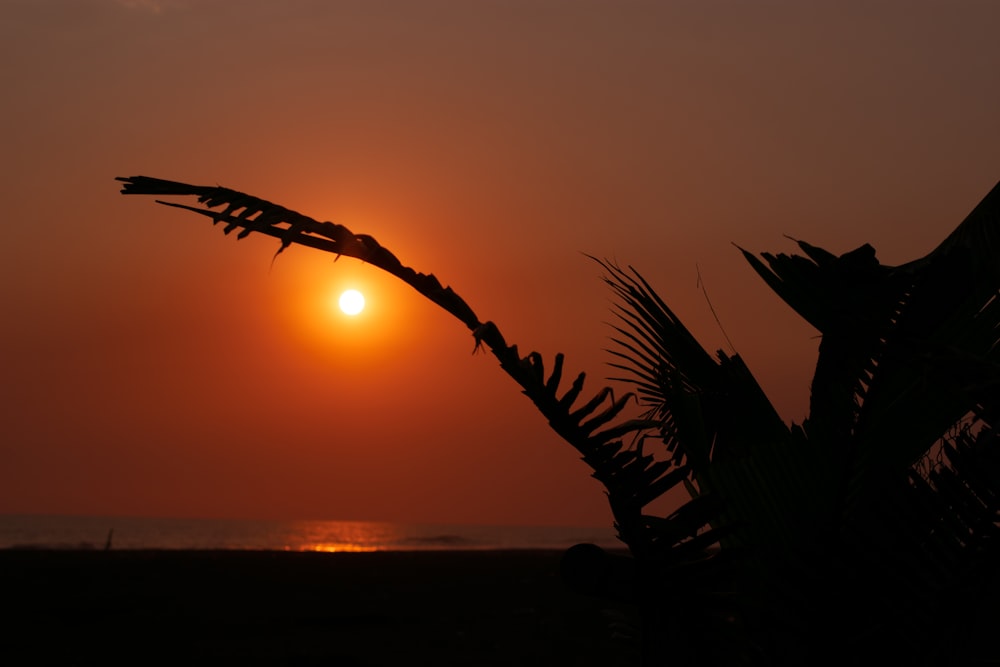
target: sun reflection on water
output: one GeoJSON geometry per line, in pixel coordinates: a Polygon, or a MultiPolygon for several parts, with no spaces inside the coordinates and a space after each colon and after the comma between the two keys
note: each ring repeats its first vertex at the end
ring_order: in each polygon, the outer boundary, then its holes
{"type": "Polygon", "coordinates": [[[398,528],[386,523],[361,522],[299,521],[293,523],[293,530],[286,549],[298,551],[335,552],[370,552],[384,550],[386,546],[398,543],[402,537],[398,528]]]}
{"type": "Polygon", "coordinates": [[[380,551],[379,547],[371,545],[337,542],[332,543],[318,543],[301,545],[291,550],[311,551],[335,553],[338,552],[369,552],[380,551]]]}

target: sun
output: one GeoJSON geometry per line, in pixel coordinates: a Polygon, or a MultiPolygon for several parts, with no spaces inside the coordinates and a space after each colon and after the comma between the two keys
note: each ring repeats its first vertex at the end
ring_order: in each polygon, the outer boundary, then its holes
{"type": "Polygon", "coordinates": [[[359,314],[365,308],[365,298],[358,290],[350,289],[343,292],[339,298],[339,306],[342,312],[351,316],[359,314]]]}

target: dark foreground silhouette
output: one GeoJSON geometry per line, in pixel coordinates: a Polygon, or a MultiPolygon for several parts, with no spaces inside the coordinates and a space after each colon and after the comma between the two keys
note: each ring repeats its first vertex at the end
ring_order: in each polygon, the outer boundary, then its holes
{"type": "Polygon", "coordinates": [[[540,551],[504,552],[426,552],[338,553],[221,551],[6,551],[0,550],[0,577],[5,615],[0,652],[0,665],[285,665],[343,667],[419,665],[436,666],[578,665],[598,667],[635,664],[637,653],[627,640],[615,638],[613,625],[635,613],[628,607],[567,593],[559,580],[559,553],[540,551]]]}
{"type": "Polygon", "coordinates": [[[197,205],[161,202],[201,214],[241,238],[255,232],[280,239],[279,253],[294,244],[355,257],[393,274],[459,319],[472,332],[476,348],[486,346],[561,437],[577,449],[606,488],[617,529],[632,558],[624,561],[584,547],[567,554],[565,577],[586,592],[631,601],[641,614],[640,648],[645,664],[698,665],[837,665],[857,662],[918,665],[995,665],[996,594],[1000,569],[1000,448],[996,437],[1000,406],[1000,186],[994,188],[957,229],[927,256],[899,266],[881,265],[868,244],[839,256],[798,240],[799,255],[742,253],[755,271],[822,335],[807,419],[801,424],[784,424],[738,354],[706,352],[637,271],[601,261],[618,303],[614,364],[645,410],[641,419],[623,417],[633,393],[617,397],[608,387],[582,402],[583,374],[562,389],[563,357],[557,355],[547,376],[541,354],[521,355],[492,322],[482,322],[466,302],[434,277],[407,267],[375,239],[233,190],[139,177],[121,178],[124,194],[197,197],[197,205]],[[691,499],[670,516],[650,515],[644,509],[663,494],[683,485],[691,499]]]}

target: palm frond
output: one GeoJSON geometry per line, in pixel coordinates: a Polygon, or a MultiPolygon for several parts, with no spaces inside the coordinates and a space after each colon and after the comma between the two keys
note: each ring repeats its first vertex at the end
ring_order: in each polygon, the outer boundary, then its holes
{"type": "Polygon", "coordinates": [[[955,385],[932,381],[944,368],[962,358],[975,358],[979,362],[996,361],[1000,310],[996,305],[1000,276],[994,251],[1000,247],[1000,186],[993,189],[946,241],[925,257],[897,267],[881,265],[868,244],[839,257],[799,241],[805,257],[763,254],[764,262],[743,250],[752,267],[791,306],[820,331],[823,336],[813,383],[809,419],[804,426],[811,439],[827,449],[837,450],[844,485],[857,491],[844,510],[863,511],[883,469],[900,469],[920,457],[949,426],[972,408],[969,397],[955,385]]]}
{"type": "Polygon", "coordinates": [[[584,390],[585,374],[580,373],[562,393],[563,355],[556,355],[552,373],[546,378],[542,356],[534,351],[522,357],[515,344],[509,346],[495,323],[481,322],[470,306],[449,287],[444,287],[434,275],[421,273],[407,266],[371,235],[354,233],[342,224],[318,221],[277,204],[223,187],[194,185],[143,176],[120,177],[123,194],[136,195],[195,197],[199,206],[156,200],[161,204],[186,210],[209,218],[214,225],[221,223],[226,234],[239,230],[238,239],[257,233],[280,239],[279,254],[292,245],[301,245],[334,254],[357,258],[395,276],[460,320],[473,334],[477,350],[484,344],[549,422],[550,426],[577,450],[594,471],[594,476],[605,485],[621,538],[631,549],[644,550],[650,537],[644,523],[643,508],[687,478],[687,474],[677,462],[655,460],[626,446],[625,441],[642,435],[658,424],[644,419],[621,419],[622,413],[633,397],[630,393],[617,399],[607,387],[579,406],[577,402],[584,390]]]}

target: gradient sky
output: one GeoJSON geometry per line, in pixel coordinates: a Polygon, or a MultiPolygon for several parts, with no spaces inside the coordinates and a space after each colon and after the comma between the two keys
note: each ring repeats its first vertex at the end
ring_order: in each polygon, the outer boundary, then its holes
{"type": "Polygon", "coordinates": [[[1000,177],[1000,2],[801,2],[564,0],[518,1],[6,0],[0,4],[0,55],[4,260],[0,265],[0,512],[199,517],[352,519],[434,522],[605,525],[611,521],[601,487],[488,355],[472,355],[473,339],[459,323],[405,286],[356,261],[293,247],[271,264],[276,242],[254,237],[238,243],[196,216],[119,195],[114,177],[140,174],[239,189],[374,236],[408,264],[449,284],[523,351],[566,352],[569,371],[587,371],[592,392],[605,383],[611,297],[588,253],[636,266],[711,351],[727,345],[696,280],[700,272],[722,326],[787,421],[804,418],[817,343],[815,333],[768,291],[731,244],[755,251],[794,251],[786,234],[841,253],[869,241],[889,265],[922,256],[952,230],[1000,177]],[[364,290],[370,307],[353,321],[335,312],[332,300],[348,285],[364,290]]]}

